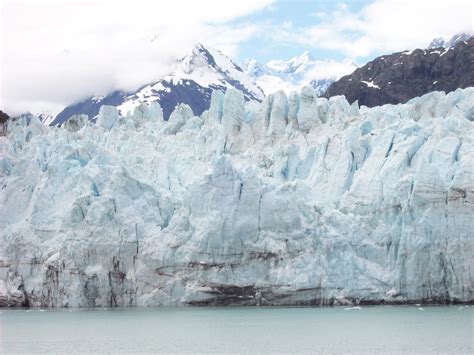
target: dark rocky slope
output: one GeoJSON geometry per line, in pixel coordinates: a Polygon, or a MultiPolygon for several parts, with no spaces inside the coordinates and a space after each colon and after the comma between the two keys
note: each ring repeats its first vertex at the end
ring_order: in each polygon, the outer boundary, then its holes
{"type": "Polygon", "coordinates": [[[474,86],[474,37],[461,42],[452,48],[417,49],[410,52],[406,51],[378,57],[364,66],[355,70],[351,75],[345,76],[331,85],[323,96],[328,97],[339,95],[344,95],[350,103],[358,100],[359,104],[371,107],[386,104],[394,104],[403,103],[413,98],[432,91],[441,91],[450,92],[458,88],[463,88],[474,86]]]}

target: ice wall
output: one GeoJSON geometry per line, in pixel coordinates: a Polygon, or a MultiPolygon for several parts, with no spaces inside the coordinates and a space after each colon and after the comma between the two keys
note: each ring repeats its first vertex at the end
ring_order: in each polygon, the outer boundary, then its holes
{"type": "Polygon", "coordinates": [[[275,93],[259,104],[245,103],[240,94],[232,90],[212,95],[211,107],[198,118],[187,105],[178,106],[167,123],[157,105],[138,107],[133,115],[122,117],[111,107],[102,107],[96,125],[77,115],[61,128],[46,127],[35,121],[10,123],[8,136],[0,141],[0,305],[20,305],[65,307],[235,304],[250,305],[378,303],[383,302],[473,302],[474,218],[474,88],[449,93],[433,92],[402,105],[368,108],[349,105],[343,97],[317,98],[309,87],[296,94],[275,93]]]}

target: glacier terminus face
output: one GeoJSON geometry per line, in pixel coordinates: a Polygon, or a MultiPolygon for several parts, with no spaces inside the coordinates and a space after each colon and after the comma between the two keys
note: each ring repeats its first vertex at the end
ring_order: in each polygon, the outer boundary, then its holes
{"type": "Polygon", "coordinates": [[[470,88],[449,93],[433,92],[403,104],[368,108],[349,104],[344,97],[318,98],[311,87],[288,96],[281,91],[266,97],[262,103],[246,102],[240,91],[213,92],[210,109],[196,117],[188,105],[179,105],[166,123],[158,103],[143,104],[124,117],[114,107],[102,106],[96,124],[81,116],[73,116],[61,128],[45,126],[35,119],[10,122],[7,136],[0,139],[0,306],[87,307],[183,305],[329,305],[359,303],[473,302],[474,218],[474,89],[470,88]]]}

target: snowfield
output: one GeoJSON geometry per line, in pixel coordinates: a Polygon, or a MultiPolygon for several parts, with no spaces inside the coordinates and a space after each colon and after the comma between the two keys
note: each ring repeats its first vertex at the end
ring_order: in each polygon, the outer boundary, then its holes
{"type": "Polygon", "coordinates": [[[187,105],[178,106],[166,123],[157,103],[139,105],[129,116],[120,116],[115,107],[102,106],[96,125],[76,115],[60,128],[45,126],[36,120],[11,122],[8,135],[0,140],[0,306],[47,306],[60,307],[259,304],[264,305],[311,304],[320,305],[392,302],[473,302],[474,220],[474,88],[448,93],[434,92],[400,105],[387,105],[370,109],[348,104],[344,97],[318,98],[309,86],[287,97],[282,91],[266,97],[261,104],[245,101],[241,91],[213,92],[210,109],[197,118],[187,105]]]}

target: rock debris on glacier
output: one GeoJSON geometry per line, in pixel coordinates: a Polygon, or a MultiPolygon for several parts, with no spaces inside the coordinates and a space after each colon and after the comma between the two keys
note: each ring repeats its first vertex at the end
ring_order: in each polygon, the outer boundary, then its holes
{"type": "Polygon", "coordinates": [[[213,92],[210,108],[198,118],[187,105],[179,105],[166,123],[159,105],[139,105],[131,115],[120,116],[114,107],[102,107],[95,125],[82,116],[74,116],[61,128],[43,126],[38,120],[11,122],[8,135],[0,141],[0,306],[54,306],[61,307],[247,304],[251,305],[314,304],[318,305],[393,302],[473,302],[474,212],[474,166],[473,123],[474,89],[470,88],[449,93],[434,92],[397,106],[387,105],[370,109],[349,104],[343,97],[317,98],[310,87],[288,97],[280,92],[269,96],[260,104],[245,101],[241,93],[231,89],[225,93],[213,92]]]}

